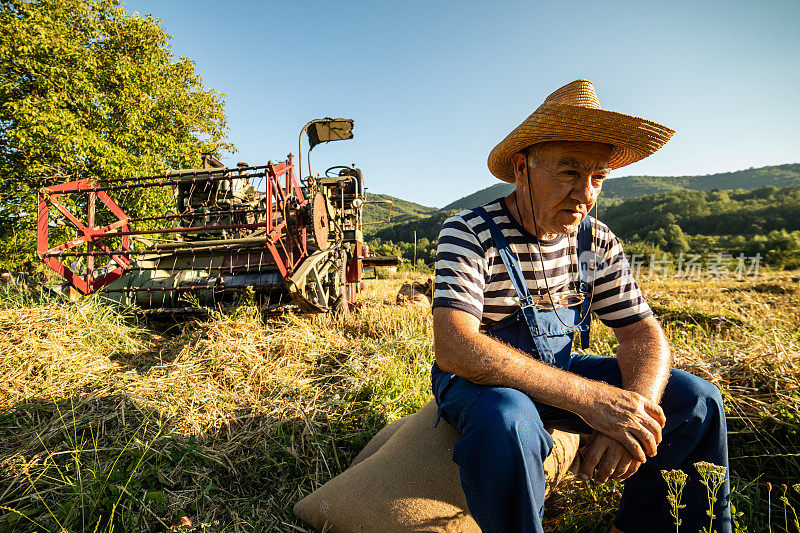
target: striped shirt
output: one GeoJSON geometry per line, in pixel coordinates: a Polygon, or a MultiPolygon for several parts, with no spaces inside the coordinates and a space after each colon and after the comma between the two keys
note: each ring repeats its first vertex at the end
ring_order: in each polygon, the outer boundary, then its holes
{"type": "MultiPolygon", "coordinates": [[[[433,307],[450,307],[469,312],[481,320],[481,331],[519,309],[519,300],[485,222],[480,216],[468,209],[446,219],[439,234],[433,307]]],[[[510,214],[504,198],[500,198],[482,206],[500,228],[519,260],[530,294],[546,294],[545,277],[542,270],[543,262],[547,285],[553,294],[577,288],[577,233],[560,235],[551,240],[538,239],[520,226],[510,214]]],[[[599,268],[595,272],[591,311],[606,325],[613,328],[629,325],[653,314],[631,273],[620,242],[605,224],[592,218],[593,226],[593,238],[592,251],[600,257],[599,268]]]]}

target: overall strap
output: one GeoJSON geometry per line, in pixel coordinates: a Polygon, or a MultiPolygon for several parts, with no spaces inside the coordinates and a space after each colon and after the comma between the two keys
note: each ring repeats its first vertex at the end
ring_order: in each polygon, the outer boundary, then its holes
{"type": "Polygon", "coordinates": [[[577,245],[579,278],[580,282],[579,291],[584,294],[584,299],[581,305],[581,318],[586,317],[587,329],[580,332],[580,341],[582,350],[588,349],[589,343],[591,316],[587,317],[590,312],[590,305],[592,298],[592,292],[593,284],[588,283],[590,276],[596,276],[596,265],[592,265],[591,273],[589,263],[595,256],[596,251],[592,250],[593,230],[588,214],[581,222],[578,231],[577,245]]]}
{"type": "Polygon", "coordinates": [[[556,364],[555,354],[552,343],[546,334],[545,322],[540,321],[540,312],[534,304],[517,257],[499,228],[492,218],[483,207],[478,207],[472,210],[486,222],[492,238],[507,271],[520,301],[520,308],[515,312],[521,315],[530,334],[538,358],[543,362],[552,365],[556,364]]]}
{"type": "Polygon", "coordinates": [[[530,296],[523,273],[517,258],[500,229],[485,209],[481,206],[473,209],[472,211],[480,216],[487,225],[495,245],[510,277],[510,280],[520,300],[520,305],[523,306],[530,304],[530,296]]]}

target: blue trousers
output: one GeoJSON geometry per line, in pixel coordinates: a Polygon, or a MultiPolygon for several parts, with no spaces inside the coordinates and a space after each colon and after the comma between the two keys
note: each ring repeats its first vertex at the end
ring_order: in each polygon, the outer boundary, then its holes
{"type": "MultiPolygon", "coordinates": [[[[484,532],[542,532],[545,490],[544,460],[552,449],[553,441],[545,426],[577,433],[591,434],[592,429],[576,414],[536,402],[525,394],[512,388],[478,385],[458,376],[444,372],[434,363],[432,371],[432,388],[442,417],[459,431],[462,437],[455,446],[453,460],[459,466],[461,483],[471,514],[484,532]]],[[[713,384],[685,372],[673,368],[661,402],[667,420],[656,456],[648,459],[635,474],[625,481],[621,504],[615,525],[625,533],[675,531],[666,496],[666,486],[660,470],[680,469],[688,474],[689,480],[682,494],[681,531],[693,533],[709,525],[707,493],[692,463],[706,461],[728,468],[727,428],[721,394],[713,384]]],[[[585,377],[621,387],[621,375],[615,358],[573,354],[567,370],[585,377]]],[[[732,532],[730,509],[730,484],[728,474],[717,496],[714,527],[718,533],[732,532]]]]}

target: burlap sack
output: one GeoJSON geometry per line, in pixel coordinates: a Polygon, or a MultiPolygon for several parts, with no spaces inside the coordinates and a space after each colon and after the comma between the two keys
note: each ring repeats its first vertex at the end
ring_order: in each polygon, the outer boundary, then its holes
{"type": "MultiPolygon", "coordinates": [[[[325,529],[333,533],[442,532],[481,533],[479,528],[469,513],[460,483],[458,466],[452,461],[453,448],[460,435],[443,420],[434,428],[437,409],[436,402],[432,400],[416,413],[387,426],[374,437],[386,443],[381,446],[373,446],[371,441],[351,467],[294,505],[295,515],[319,530],[325,529]],[[375,452],[368,455],[367,448],[375,452]]],[[[553,451],[544,464],[548,482],[548,493],[567,473],[577,453],[579,436],[555,431],[553,451]]]]}
{"type": "Polygon", "coordinates": [[[378,432],[365,446],[354,459],[349,467],[352,467],[361,462],[379,450],[401,427],[412,415],[403,417],[387,425],[378,432]]]}

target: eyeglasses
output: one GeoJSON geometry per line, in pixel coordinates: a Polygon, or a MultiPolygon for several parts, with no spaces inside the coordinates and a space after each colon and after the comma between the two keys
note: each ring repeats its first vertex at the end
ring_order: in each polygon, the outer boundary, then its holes
{"type": "Polygon", "coordinates": [[[523,308],[534,306],[539,309],[546,310],[551,310],[560,307],[572,307],[583,303],[585,297],[584,293],[575,290],[572,290],[552,295],[548,293],[539,295],[540,294],[530,295],[520,301],[520,306],[523,308]]]}

